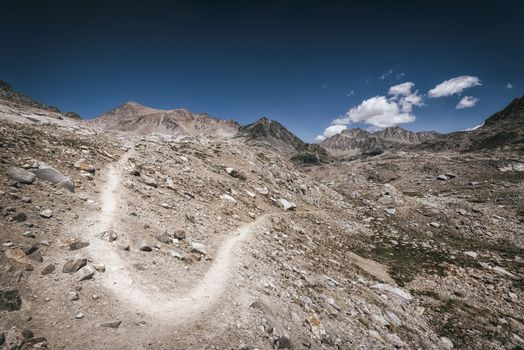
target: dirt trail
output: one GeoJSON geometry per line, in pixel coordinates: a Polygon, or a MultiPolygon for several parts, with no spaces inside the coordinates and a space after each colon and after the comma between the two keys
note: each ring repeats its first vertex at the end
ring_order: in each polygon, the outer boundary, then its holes
{"type": "Polygon", "coordinates": [[[106,272],[96,276],[103,286],[113,292],[118,299],[134,309],[154,316],[174,324],[180,324],[196,318],[214,305],[226,289],[235,258],[234,249],[237,244],[249,236],[252,231],[263,224],[267,217],[266,215],[260,217],[255,221],[243,225],[233,231],[229,237],[225,239],[219,248],[211,266],[196,286],[183,295],[179,295],[148,284],[137,282],[133,272],[119,256],[114,245],[102,240],[98,237],[100,233],[111,228],[118,210],[118,195],[123,169],[133,151],[129,151],[114,165],[108,169],[105,184],[102,188],[100,197],[101,209],[91,220],[94,224],[88,227],[90,242],[88,252],[94,262],[106,264],[106,272]]]}

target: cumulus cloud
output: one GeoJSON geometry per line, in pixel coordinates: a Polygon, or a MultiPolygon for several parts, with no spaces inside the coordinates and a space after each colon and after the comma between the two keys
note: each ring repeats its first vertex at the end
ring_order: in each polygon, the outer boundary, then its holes
{"type": "Polygon", "coordinates": [[[315,138],[316,141],[322,141],[329,137],[339,134],[344,130],[347,129],[347,125],[342,125],[338,124],[336,125],[332,125],[326,128],[322,134],[321,135],[317,135],[315,138]]]}
{"type": "Polygon", "coordinates": [[[480,79],[474,76],[468,76],[464,75],[447,80],[439,84],[432,89],[428,93],[429,98],[435,98],[454,95],[455,94],[460,94],[466,89],[474,86],[478,86],[482,85],[480,79]]]}
{"type": "Polygon", "coordinates": [[[514,86],[510,83],[507,83],[505,87],[508,89],[512,89],[513,87],[514,86]]]}
{"type": "Polygon", "coordinates": [[[412,90],[415,85],[413,82],[406,82],[401,84],[390,87],[388,94],[392,96],[390,100],[397,101],[400,107],[401,111],[406,112],[411,112],[413,106],[423,106],[422,96],[418,95],[418,90],[412,92],[412,90]]]}
{"type": "Polygon", "coordinates": [[[476,105],[479,101],[479,99],[475,97],[471,96],[466,96],[462,98],[456,106],[456,109],[463,109],[472,107],[476,105]]]}
{"type": "Polygon", "coordinates": [[[360,123],[367,124],[381,128],[389,127],[404,123],[412,122],[415,120],[415,116],[408,112],[401,111],[401,108],[396,101],[389,100],[384,96],[376,96],[369,99],[365,100],[359,105],[350,109],[343,117],[335,119],[331,124],[338,125],[346,125],[352,123],[360,123]]]}

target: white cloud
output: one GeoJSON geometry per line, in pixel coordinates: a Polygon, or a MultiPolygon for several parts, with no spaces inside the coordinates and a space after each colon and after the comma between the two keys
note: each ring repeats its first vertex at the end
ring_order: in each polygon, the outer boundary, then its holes
{"type": "Polygon", "coordinates": [[[478,86],[482,85],[480,79],[474,76],[468,76],[464,75],[447,80],[439,84],[429,91],[427,95],[431,98],[434,98],[446,96],[450,96],[456,94],[461,94],[463,90],[474,86],[478,86]]]}
{"type": "Polygon", "coordinates": [[[391,95],[396,96],[403,95],[403,96],[407,95],[411,93],[411,89],[416,85],[412,82],[406,82],[404,83],[393,86],[390,87],[388,93],[391,95]]]}
{"type": "Polygon", "coordinates": [[[334,120],[331,124],[338,125],[346,125],[352,123],[361,123],[370,125],[381,128],[389,127],[404,123],[412,122],[416,119],[415,116],[407,112],[402,111],[401,108],[396,101],[389,100],[384,96],[376,96],[369,99],[365,100],[359,105],[350,109],[343,117],[334,120]]]}
{"type": "Polygon", "coordinates": [[[456,107],[456,109],[463,109],[472,107],[476,105],[479,101],[479,99],[475,97],[469,96],[464,96],[459,102],[456,107]]]}
{"type": "Polygon", "coordinates": [[[317,135],[315,138],[316,141],[322,141],[329,137],[336,135],[341,133],[342,131],[347,129],[347,125],[342,125],[338,124],[336,125],[332,125],[326,128],[323,133],[322,135],[317,135]]]}
{"type": "Polygon", "coordinates": [[[422,96],[419,95],[417,90],[413,93],[412,90],[415,85],[413,82],[406,82],[401,84],[390,87],[388,94],[394,96],[389,100],[397,101],[398,99],[398,104],[402,112],[411,112],[413,106],[423,106],[422,96]]]}
{"type": "Polygon", "coordinates": [[[513,87],[514,86],[510,83],[506,83],[508,84],[505,86],[507,89],[512,89],[513,87]]]}

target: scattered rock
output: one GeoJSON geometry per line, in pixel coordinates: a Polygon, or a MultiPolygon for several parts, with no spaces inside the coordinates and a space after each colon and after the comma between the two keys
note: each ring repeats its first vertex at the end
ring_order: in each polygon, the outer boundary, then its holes
{"type": "Polygon", "coordinates": [[[315,315],[312,315],[307,318],[308,325],[310,326],[310,329],[313,334],[317,339],[323,341],[327,334],[319,318],[315,315]]]}
{"type": "Polygon", "coordinates": [[[116,240],[117,240],[117,233],[111,230],[107,230],[107,231],[102,232],[100,238],[101,236],[101,239],[106,241],[108,242],[112,242],[116,240]]]}
{"type": "Polygon", "coordinates": [[[137,246],[137,248],[139,251],[150,252],[152,251],[152,247],[146,242],[145,241],[141,241],[137,246]]]}
{"type": "Polygon", "coordinates": [[[44,210],[40,212],[40,216],[44,218],[51,218],[53,215],[53,211],[49,209],[45,209],[47,210],[44,210]]]}
{"type": "Polygon", "coordinates": [[[45,275],[50,274],[55,271],[55,265],[53,264],[49,264],[43,268],[41,272],[42,275],[45,275]]]}
{"type": "Polygon", "coordinates": [[[394,208],[385,208],[384,210],[387,214],[392,215],[394,215],[396,213],[396,209],[394,208]]]}
{"type": "Polygon", "coordinates": [[[22,304],[22,300],[19,293],[18,289],[0,289],[0,310],[5,311],[15,311],[20,310],[22,304]]]}
{"type": "Polygon", "coordinates": [[[79,300],[79,294],[77,292],[71,291],[70,290],[68,297],[70,301],[74,301],[79,300]]]}
{"type": "Polygon", "coordinates": [[[231,196],[227,194],[224,194],[220,196],[221,199],[225,201],[230,203],[235,204],[237,203],[236,199],[231,196]]]}
{"type": "Polygon", "coordinates": [[[27,215],[23,212],[16,212],[12,217],[14,221],[19,222],[25,222],[27,219],[27,215]]]}
{"type": "Polygon", "coordinates": [[[91,266],[90,265],[86,265],[83,267],[78,271],[79,275],[78,282],[83,281],[89,279],[93,277],[95,273],[95,269],[91,266]]]}
{"type": "Polygon", "coordinates": [[[94,269],[98,272],[103,273],[105,272],[106,268],[104,264],[94,264],[92,265],[94,269]]]}
{"type": "Polygon", "coordinates": [[[38,169],[33,171],[36,176],[40,179],[50,182],[58,187],[64,188],[70,191],[70,192],[74,192],[74,184],[72,180],[64,175],[59,171],[55,169],[44,163],[41,163],[38,169]]]}
{"type": "Polygon", "coordinates": [[[449,338],[445,337],[441,337],[439,340],[438,344],[439,350],[450,350],[454,348],[454,346],[452,342],[449,338]]]}
{"type": "Polygon", "coordinates": [[[439,223],[435,222],[431,222],[429,225],[435,228],[440,228],[441,225],[439,223]]]}
{"type": "Polygon", "coordinates": [[[492,272],[493,271],[498,274],[504,276],[510,277],[511,278],[515,278],[516,276],[505,269],[499,266],[496,266],[492,268],[492,272]]]}
{"type": "Polygon", "coordinates": [[[87,258],[84,257],[78,254],[72,258],[67,260],[63,267],[62,272],[65,273],[74,273],[78,271],[85,266],[86,266],[87,262],[87,258]]]}
{"type": "Polygon", "coordinates": [[[296,205],[294,203],[290,202],[285,199],[281,198],[279,201],[282,206],[285,210],[287,210],[291,211],[296,209],[296,205]]]}
{"type": "Polygon", "coordinates": [[[76,238],[69,237],[71,238],[65,238],[61,245],[62,248],[65,248],[72,251],[81,249],[90,245],[89,244],[88,242],[81,241],[76,238]]]}
{"type": "Polygon", "coordinates": [[[192,242],[191,245],[192,251],[198,253],[198,254],[207,255],[207,253],[205,245],[201,243],[196,242],[192,242]]]}
{"type": "Polygon", "coordinates": [[[121,325],[122,321],[118,320],[114,320],[116,321],[112,321],[101,323],[100,326],[103,327],[108,328],[112,328],[116,329],[117,328],[121,325]]]}
{"type": "Polygon", "coordinates": [[[84,318],[85,315],[81,312],[75,315],[75,317],[76,319],[80,319],[84,318]]]}
{"type": "Polygon", "coordinates": [[[43,257],[40,250],[38,250],[33,252],[26,256],[31,260],[32,260],[36,262],[43,262],[43,257]]]}
{"type": "Polygon", "coordinates": [[[149,186],[154,187],[156,188],[158,185],[157,181],[153,178],[143,174],[140,176],[140,180],[145,184],[149,186]]]}
{"type": "Polygon", "coordinates": [[[33,173],[17,167],[12,166],[7,168],[7,173],[8,175],[12,180],[22,184],[32,184],[36,178],[36,175],[33,173]]]}
{"type": "Polygon", "coordinates": [[[443,181],[447,181],[448,179],[448,177],[446,175],[442,174],[437,176],[437,180],[443,181]]]}
{"type": "Polygon", "coordinates": [[[169,236],[166,232],[162,232],[164,233],[157,233],[155,236],[156,239],[161,242],[166,244],[173,243],[173,238],[169,236]]]}
{"type": "Polygon", "coordinates": [[[388,284],[382,283],[381,284],[377,284],[373,285],[373,288],[384,290],[385,290],[401,298],[402,300],[407,301],[411,301],[413,298],[409,293],[397,287],[394,287],[388,284]]]}
{"type": "Polygon", "coordinates": [[[476,259],[478,255],[476,252],[470,251],[465,251],[464,254],[472,258],[476,259]]]}
{"type": "Polygon", "coordinates": [[[74,163],[74,167],[79,170],[81,170],[89,173],[94,174],[96,171],[93,165],[90,164],[83,159],[81,159],[74,163]]]}
{"type": "Polygon", "coordinates": [[[175,230],[173,235],[175,239],[182,240],[186,238],[186,231],[184,229],[180,228],[179,228],[175,230]]]}
{"type": "Polygon", "coordinates": [[[28,265],[31,263],[30,262],[24,251],[20,248],[10,248],[6,250],[5,249],[4,253],[6,257],[12,260],[13,260],[19,264],[24,265],[28,265]]]}
{"type": "Polygon", "coordinates": [[[187,256],[183,253],[180,252],[176,250],[170,250],[169,253],[170,256],[181,260],[186,260],[187,258],[187,256]]]}

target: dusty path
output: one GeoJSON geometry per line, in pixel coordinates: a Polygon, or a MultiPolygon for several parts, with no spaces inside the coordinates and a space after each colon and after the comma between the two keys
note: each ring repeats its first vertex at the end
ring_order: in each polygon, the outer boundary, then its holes
{"type": "Polygon", "coordinates": [[[118,193],[122,177],[123,169],[133,151],[129,151],[116,163],[108,169],[106,181],[100,193],[101,209],[91,220],[93,224],[88,227],[90,243],[88,247],[88,252],[92,260],[106,265],[106,273],[97,274],[96,278],[122,302],[134,309],[154,316],[174,324],[181,324],[196,318],[214,305],[226,289],[230,278],[230,273],[236,257],[234,250],[237,243],[247,238],[252,231],[263,224],[267,216],[261,216],[257,220],[239,227],[222,243],[218,250],[211,266],[196,286],[182,295],[167,291],[161,288],[138,282],[132,270],[120,257],[114,245],[102,240],[98,237],[100,233],[111,228],[118,210],[118,193]]]}

